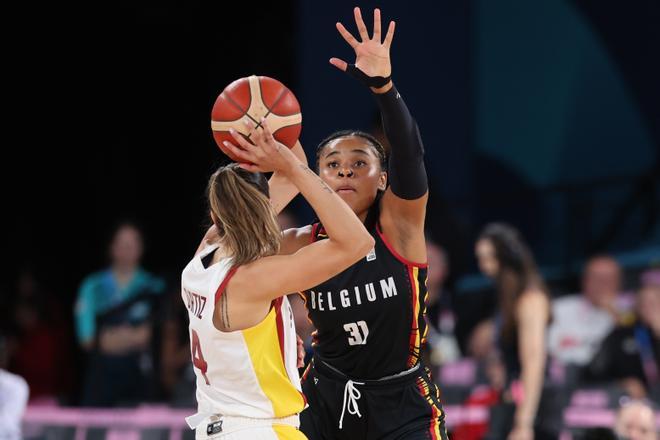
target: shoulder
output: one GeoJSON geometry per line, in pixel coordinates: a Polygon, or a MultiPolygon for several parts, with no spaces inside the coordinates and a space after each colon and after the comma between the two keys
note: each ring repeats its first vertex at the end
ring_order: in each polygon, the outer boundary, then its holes
{"type": "Polygon", "coordinates": [[[165,282],[163,278],[152,273],[146,271],[142,269],[138,269],[138,276],[141,284],[146,288],[153,293],[162,293],[165,289],[165,282]]]}
{"type": "Polygon", "coordinates": [[[95,272],[87,276],[81,281],[80,286],[80,291],[89,291],[98,288],[99,285],[102,284],[103,279],[108,276],[108,270],[101,271],[95,272]]]}
{"type": "Polygon", "coordinates": [[[541,289],[534,287],[530,287],[523,292],[520,297],[518,303],[518,312],[523,312],[530,311],[539,312],[548,311],[550,306],[550,301],[548,295],[541,289]]]}
{"type": "Polygon", "coordinates": [[[7,393],[11,392],[15,397],[19,396],[23,399],[27,399],[29,388],[27,383],[22,377],[4,370],[0,370],[0,377],[3,387],[7,393]]]}
{"type": "Polygon", "coordinates": [[[298,250],[312,242],[312,237],[314,230],[314,225],[309,225],[299,228],[291,228],[283,232],[283,239],[281,244],[280,253],[282,255],[286,255],[294,253],[298,250]]]}

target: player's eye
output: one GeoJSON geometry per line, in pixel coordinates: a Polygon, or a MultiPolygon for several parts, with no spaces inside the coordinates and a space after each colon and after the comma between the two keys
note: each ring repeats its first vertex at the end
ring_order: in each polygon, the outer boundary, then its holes
{"type": "Polygon", "coordinates": [[[359,160],[355,162],[355,166],[357,167],[361,167],[366,166],[366,162],[362,160],[359,160]]]}
{"type": "Polygon", "coordinates": [[[330,162],[329,161],[326,165],[327,167],[332,168],[336,168],[338,166],[338,162],[334,161],[330,162]]]}

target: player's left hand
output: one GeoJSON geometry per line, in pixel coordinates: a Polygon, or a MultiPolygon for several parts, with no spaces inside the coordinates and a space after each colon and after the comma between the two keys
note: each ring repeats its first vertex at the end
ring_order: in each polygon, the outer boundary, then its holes
{"type": "MultiPolygon", "coordinates": [[[[374,9],[374,17],[373,36],[369,37],[368,31],[362,17],[360,8],[356,7],[354,10],[355,19],[361,41],[359,41],[346,29],[342,23],[338,22],[336,24],[337,29],[346,42],[354,49],[356,57],[355,66],[359,69],[366,75],[370,77],[382,77],[386,78],[391,76],[390,48],[394,34],[395,28],[395,21],[390,21],[387,32],[383,41],[381,41],[381,18],[379,9],[374,9]]],[[[347,62],[341,59],[332,57],[329,62],[342,71],[346,71],[348,66],[347,62]]]]}
{"type": "Polygon", "coordinates": [[[305,354],[304,343],[302,339],[301,339],[299,335],[296,335],[297,341],[297,368],[301,368],[305,366],[304,362],[305,354]]]}

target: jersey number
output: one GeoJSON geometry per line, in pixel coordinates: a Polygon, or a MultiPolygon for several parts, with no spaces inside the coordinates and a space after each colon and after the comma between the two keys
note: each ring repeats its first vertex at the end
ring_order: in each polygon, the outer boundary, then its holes
{"type": "Polygon", "coordinates": [[[367,325],[365,321],[358,321],[354,323],[348,323],[343,326],[344,330],[349,333],[348,341],[349,345],[366,345],[367,339],[369,332],[367,325]]]}
{"type": "Polygon", "coordinates": [[[199,369],[202,373],[207,385],[211,385],[206,375],[208,365],[204,358],[202,353],[198,335],[195,330],[192,330],[192,334],[191,338],[192,342],[192,357],[193,363],[195,368],[199,369]]]}

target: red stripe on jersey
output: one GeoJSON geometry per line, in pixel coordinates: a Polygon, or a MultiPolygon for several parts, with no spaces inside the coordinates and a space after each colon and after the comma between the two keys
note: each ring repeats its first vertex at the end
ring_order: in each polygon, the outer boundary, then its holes
{"type": "Polygon", "coordinates": [[[216,292],[215,297],[214,304],[217,304],[218,301],[226,289],[226,287],[228,283],[234,275],[238,267],[232,267],[226,274],[224,279],[218,288],[216,292]]]}
{"type": "Polygon", "coordinates": [[[381,229],[379,224],[376,224],[377,233],[378,233],[381,239],[387,248],[394,257],[402,263],[408,266],[412,266],[420,268],[427,268],[429,263],[416,263],[409,260],[399,254],[391,245],[388,241],[381,229]]]}
{"type": "Polygon", "coordinates": [[[316,223],[312,225],[312,230],[310,240],[310,244],[315,242],[316,240],[316,234],[317,230],[320,225],[320,223],[316,223]]]}
{"type": "Polygon", "coordinates": [[[276,312],[276,320],[277,330],[280,348],[282,359],[286,368],[286,360],[284,350],[284,329],[282,313],[282,308],[283,298],[281,297],[273,301],[273,306],[276,312]]]}

